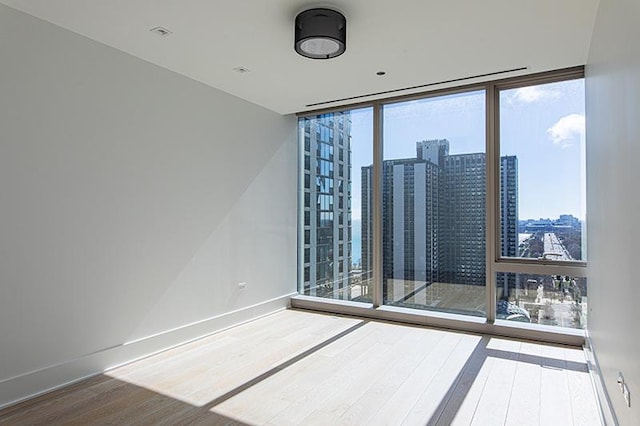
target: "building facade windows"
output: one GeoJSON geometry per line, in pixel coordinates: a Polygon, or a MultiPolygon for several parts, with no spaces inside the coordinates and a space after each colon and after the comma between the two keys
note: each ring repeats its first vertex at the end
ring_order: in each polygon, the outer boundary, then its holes
{"type": "MultiPolygon", "coordinates": [[[[367,288],[363,289],[368,283],[362,284],[360,268],[360,258],[354,259],[350,249],[352,218],[353,213],[349,199],[353,195],[345,190],[351,186],[351,171],[352,157],[354,150],[358,161],[371,161],[370,143],[352,145],[351,137],[353,121],[362,128],[362,121],[371,123],[371,109],[351,111],[344,111],[301,118],[299,122],[299,131],[306,148],[301,151],[301,165],[304,178],[301,184],[301,193],[304,200],[304,207],[316,221],[307,221],[305,212],[304,221],[301,225],[301,231],[304,235],[304,256],[309,249],[311,262],[299,276],[300,283],[299,288],[301,294],[318,297],[351,300],[367,300],[367,288]],[[308,204],[307,199],[316,200],[313,205],[308,204]]],[[[356,212],[359,224],[359,212],[356,212]]]]}

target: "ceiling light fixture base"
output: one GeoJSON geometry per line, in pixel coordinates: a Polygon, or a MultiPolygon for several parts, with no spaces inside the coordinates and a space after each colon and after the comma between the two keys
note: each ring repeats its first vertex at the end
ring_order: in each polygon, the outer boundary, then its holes
{"type": "Polygon", "coordinates": [[[346,48],[346,18],[341,13],[331,9],[323,8],[314,8],[302,12],[296,16],[295,23],[295,40],[294,47],[296,52],[305,57],[313,59],[330,59],[339,56],[345,52],[346,48]]]}

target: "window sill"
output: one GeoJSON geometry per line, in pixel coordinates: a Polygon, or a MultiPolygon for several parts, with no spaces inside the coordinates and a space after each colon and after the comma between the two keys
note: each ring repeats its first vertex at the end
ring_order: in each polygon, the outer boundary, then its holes
{"type": "Polygon", "coordinates": [[[408,308],[389,306],[374,308],[372,304],[334,299],[328,299],[299,295],[291,297],[291,308],[302,309],[374,319],[392,321],[410,324],[484,334],[575,346],[582,347],[585,342],[585,330],[563,328],[534,324],[529,324],[500,320],[492,324],[487,322],[485,318],[440,312],[416,310],[408,308]]]}

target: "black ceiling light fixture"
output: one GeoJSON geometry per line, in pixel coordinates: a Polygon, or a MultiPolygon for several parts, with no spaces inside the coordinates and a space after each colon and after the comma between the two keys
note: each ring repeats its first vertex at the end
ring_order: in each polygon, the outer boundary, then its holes
{"type": "Polygon", "coordinates": [[[303,56],[314,59],[328,59],[336,57],[345,52],[346,48],[346,18],[341,13],[334,10],[323,8],[315,8],[304,11],[297,15],[295,22],[295,51],[303,56]]]}

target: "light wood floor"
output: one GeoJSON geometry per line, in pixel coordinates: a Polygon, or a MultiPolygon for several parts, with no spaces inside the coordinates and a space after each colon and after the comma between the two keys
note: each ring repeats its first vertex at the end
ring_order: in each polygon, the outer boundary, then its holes
{"type": "Polygon", "coordinates": [[[595,398],[583,353],[580,349],[305,312],[286,310],[114,370],[66,388],[0,411],[0,425],[103,424],[184,425],[188,424],[347,425],[450,425],[595,425],[600,424],[595,398]]]}

